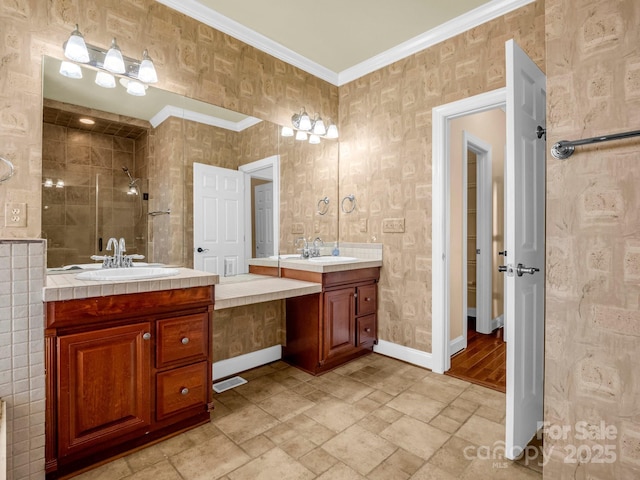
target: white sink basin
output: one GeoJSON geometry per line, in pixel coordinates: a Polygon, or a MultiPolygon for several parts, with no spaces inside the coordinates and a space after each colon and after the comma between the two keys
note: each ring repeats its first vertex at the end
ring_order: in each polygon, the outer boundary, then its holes
{"type": "Polygon", "coordinates": [[[342,256],[323,256],[319,257],[313,257],[309,259],[310,262],[323,263],[349,262],[352,262],[358,260],[356,257],[342,256]]]}
{"type": "Polygon", "coordinates": [[[123,281],[144,279],[159,278],[177,275],[180,271],[175,268],[149,267],[135,267],[133,268],[127,268],[105,269],[85,271],[76,275],[75,278],[82,280],[105,281],[123,281]]]}

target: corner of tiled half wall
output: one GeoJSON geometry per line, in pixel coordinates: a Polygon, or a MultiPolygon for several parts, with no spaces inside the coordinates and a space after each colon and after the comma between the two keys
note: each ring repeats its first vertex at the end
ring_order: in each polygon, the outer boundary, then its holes
{"type": "MultiPolygon", "coordinates": [[[[45,387],[43,302],[42,295],[46,272],[45,250],[45,240],[0,239],[0,398],[6,403],[6,480],[42,480],[45,476],[45,387]]],[[[1,479],[4,473],[0,472],[1,479]]]]}

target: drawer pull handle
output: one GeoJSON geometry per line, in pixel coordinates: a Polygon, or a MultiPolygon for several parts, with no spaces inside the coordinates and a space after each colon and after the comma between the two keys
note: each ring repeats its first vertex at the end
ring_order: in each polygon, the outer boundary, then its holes
{"type": "Polygon", "coordinates": [[[370,333],[371,332],[371,328],[366,328],[364,329],[366,333],[370,333]]]}
{"type": "Polygon", "coordinates": [[[145,332],[147,333],[144,333],[142,338],[145,340],[150,340],[151,338],[151,334],[149,332],[145,332]]]}
{"type": "Polygon", "coordinates": [[[185,337],[181,339],[181,343],[184,345],[187,345],[190,341],[188,337],[185,337]]]}
{"type": "Polygon", "coordinates": [[[180,393],[183,395],[187,395],[189,393],[189,389],[185,387],[181,389],[180,393]]]}

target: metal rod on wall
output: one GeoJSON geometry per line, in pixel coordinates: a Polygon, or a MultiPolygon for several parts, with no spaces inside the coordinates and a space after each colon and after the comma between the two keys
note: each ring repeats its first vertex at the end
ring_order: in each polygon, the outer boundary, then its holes
{"type": "Polygon", "coordinates": [[[555,158],[563,160],[569,158],[575,150],[575,147],[578,146],[608,141],[624,139],[632,137],[640,136],[640,130],[608,135],[572,141],[567,141],[565,140],[555,143],[551,149],[551,153],[555,158]]]}

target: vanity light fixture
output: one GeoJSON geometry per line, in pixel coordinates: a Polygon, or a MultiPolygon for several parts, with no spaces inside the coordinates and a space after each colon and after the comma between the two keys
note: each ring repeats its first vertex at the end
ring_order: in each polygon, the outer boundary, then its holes
{"type": "Polygon", "coordinates": [[[62,75],[71,78],[82,78],[82,72],[79,63],[97,71],[95,83],[104,88],[116,88],[115,76],[128,80],[126,87],[128,93],[135,96],[143,96],[148,85],[158,82],[157,72],[147,49],[143,51],[142,60],[137,60],[124,56],[113,37],[110,48],[106,50],[86,43],[77,25],[63,46],[64,54],[68,61],[63,61],[59,71],[62,75]]]}
{"type": "Polygon", "coordinates": [[[53,187],[53,180],[49,178],[47,178],[43,184],[44,187],[49,188],[53,187]]]}
{"type": "Polygon", "coordinates": [[[321,138],[335,139],[338,138],[338,131],[337,127],[333,122],[329,121],[327,125],[317,113],[312,119],[303,107],[299,113],[295,113],[291,119],[293,128],[289,127],[282,127],[281,136],[286,137],[293,136],[295,130],[295,139],[303,141],[309,139],[309,143],[316,144],[320,143],[321,138]]]}

